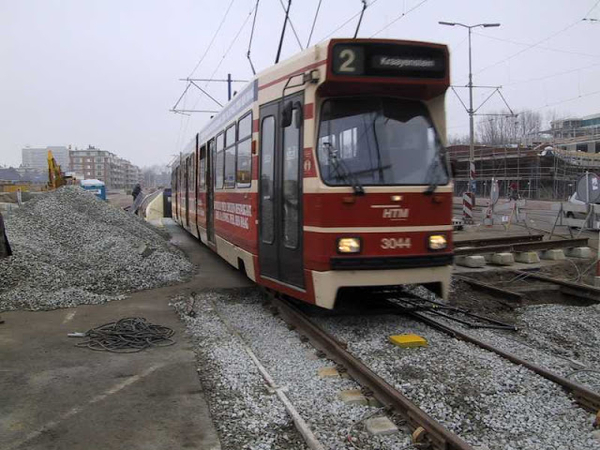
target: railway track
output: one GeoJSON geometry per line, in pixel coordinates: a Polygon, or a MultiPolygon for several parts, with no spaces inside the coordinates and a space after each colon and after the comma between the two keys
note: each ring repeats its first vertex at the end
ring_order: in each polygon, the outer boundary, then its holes
{"type": "Polygon", "coordinates": [[[585,409],[594,413],[600,411],[600,394],[593,391],[580,384],[552,372],[543,367],[532,363],[509,352],[503,350],[470,335],[446,324],[427,316],[426,313],[415,311],[408,311],[399,304],[399,313],[407,313],[412,317],[436,329],[463,341],[471,343],[481,348],[492,352],[518,365],[525,367],[543,377],[561,386],[564,390],[573,395],[573,398],[585,409]]]}
{"type": "Polygon", "coordinates": [[[511,274],[511,281],[508,288],[482,281],[466,275],[454,275],[455,279],[465,282],[477,290],[482,290],[506,299],[520,303],[524,300],[525,295],[530,294],[534,294],[545,291],[556,291],[561,294],[579,299],[585,302],[600,303],[600,288],[570,281],[553,278],[530,271],[503,269],[501,273],[505,272],[511,274]]]}
{"type": "Polygon", "coordinates": [[[390,406],[404,418],[413,431],[413,440],[427,440],[432,448],[442,450],[473,450],[472,446],[462,439],[448,430],[419,408],[410,400],[380,377],[347,350],[345,345],[323,330],[296,306],[281,296],[270,296],[272,304],[286,321],[302,335],[308,339],[314,347],[323,352],[332,360],[343,367],[348,373],[353,378],[372,393],[374,397],[384,405],[390,406]]]}
{"type": "MultiPolygon", "coordinates": [[[[349,352],[344,344],[318,326],[298,307],[282,296],[270,296],[272,304],[276,310],[288,324],[309,341],[314,347],[323,352],[332,360],[337,363],[384,405],[391,407],[404,418],[413,431],[413,435],[425,440],[434,449],[473,449],[466,441],[451,432],[422,410],[406,397],[349,352]]],[[[426,311],[415,307],[414,301],[409,302],[409,306],[400,304],[398,298],[391,298],[387,300],[384,314],[405,314],[418,321],[455,338],[472,344],[480,348],[493,353],[514,364],[525,367],[540,376],[558,385],[565,391],[583,408],[594,413],[600,410],[600,395],[582,385],[483,341],[429,316],[426,311]]],[[[506,328],[498,322],[490,326],[486,328],[506,328]]],[[[475,315],[488,324],[490,319],[475,315]]]]}
{"type": "Polygon", "coordinates": [[[526,236],[508,237],[489,239],[481,239],[466,241],[459,241],[454,243],[455,247],[454,252],[455,256],[462,256],[477,255],[486,253],[509,252],[543,251],[546,250],[588,246],[588,238],[575,238],[559,240],[542,240],[543,235],[526,236]]]}
{"type": "Polygon", "coordinates": [[[493,245],[506,245],[531,242],[539,242],[543,240],[544,234],[533,234],[531,235],[503,236],[491,238],[471,239],[454,241],[455,248],[488,246],[493,245]]]}

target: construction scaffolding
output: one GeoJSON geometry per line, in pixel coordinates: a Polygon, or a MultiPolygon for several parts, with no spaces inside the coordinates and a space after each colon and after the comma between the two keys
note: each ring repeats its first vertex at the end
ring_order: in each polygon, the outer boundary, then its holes
{"type": "MultiPolygon", "coordinates": [[[[600,154],[558,149],[559,145],[545,143],[535,146],[475,146],[476,196],[489,197],[493,178],[498,181],[501,197],[508,197],[511,186],[515,186],[521,198],[565,200],[574,192],[577,179],[587,171],[600,173],[600,154]]],[[[455,172],[455,195],[460,196],[468,190],[469,174],[469,147],[465,145],[447,147],[455,172]]]]}

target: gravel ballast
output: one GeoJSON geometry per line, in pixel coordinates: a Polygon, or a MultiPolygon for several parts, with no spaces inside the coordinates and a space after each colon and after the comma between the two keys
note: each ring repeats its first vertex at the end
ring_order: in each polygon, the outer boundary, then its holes
{"type": "MultiPolygon", "coordinates": [[[[407,432],[402,430],[392,435],[374,437],[365,431],[364,420],[371,415],[387,415],[376,407],[356,404],[350,405],[343,403],[338,396],[341,391],[361,388],[352,380],[344,377],[318,378],[319,368],[334,366],[330,360],[315,357],[315,351],[310,344],[302,342],[296,332],[290,331],[285,323],[261,306],[262,296],[255,288],[241,291],[202,292],[198,296],[196,318],[185,318],[188,329],[196,339],[200,373],[211,394],[211,410],[218,414],[217,426],[222,437],[226,436],[227,449],[232,436],[246,436],[247,441],[256,443],[251,430],[239,430],[243,425],[229,417],[232,409],[248,411],[260,418],[267,414],[261,409],[267,406],[275,408],[275,404],[260,402],[260,396],[256,398],[255,383],[262,387],[257,392],[264,392],[264,381],[255,378],[249,385],[245,381],[249,374],[258,374],[252,366],[248,366],[249,358],[237,352],[235,342],[223,332],[212,306],[213,301],[221,316],[239,332],[278,385],[286,387],[286,394],[322,445],[328,449],[411,449],[410,438],[407,432]],[[222,398],[232,390],[239,404],[223,404],[222,398]],[[243,376],[239,376],[238,366],[244,367],[243,376]]],[[[264,448],[278,449],[296,448],[285,446],[276,440],[264,448]]],[[[282,409],[286,423],[292,423],[286,413],[282,409]]],[[[249,448],[259,448],[252,444],[249,448]]]]}
{"type": "Polygon", "coordinates": [[[26,203],[6,220],[7,235],[13,250],[13,257],[0,260],[0,311],[17,309],[44,310],[75,306],[81,304],[96,304],[123,298],[124,293],[162,286],[183,280],[194,271],[194,267],[180,250],[168,243],[166,236],[140,218],[110,205],[78,187],[70,186],[43,194],[26,203]]]}
{"type": "Polygon", "coordinates": [[[360,359],[434,418],[471,444],[492,450],[520,449],[529,450],[566,449],[600,449],[600,442],[592,436],[593,416],[576,406],[570,397],[557,385],[536,375],[523,367],[512,364],[496,355],[436,331],[425,325],[403,317],[372,316],[359,317],[317,318],[317,322],[336,337],[348,343],[348,350],[360,359]],[[429,344],[426,348],[401,349],[387,342],[391,334],[415,333],[426,338],[429,344]]]}
{"type": "MultiPolygon", "coordinates": [[[[463,329],[466,333],[529,361],[586,386],[596,392],[600,392],[600,355],[598,351],[600,344],[600,305],[584,306],[558,305],[536,305],[516,309],[517,323],[518,333],[487,330],[463,329]]],[[[461,328],[457,323],[447,322],[451,326],[461,328]]]]}
{"type": "Polygon", "coordinates": [[[278,398],[267,390],[263,378],[237,338],[227,328],[216,313],[211,302],[219,299],[224,294],[212,293],[201,293],[194,305],[195,318],[187,315],[189,298],[179,297],[174,299],[173,303],[185,324],[193,342],[198,364],[198,373],[214,424],[218,432],[223,450],[251,449],[256,450],[285,449],[296,450],[307,449],[278,398]]]}

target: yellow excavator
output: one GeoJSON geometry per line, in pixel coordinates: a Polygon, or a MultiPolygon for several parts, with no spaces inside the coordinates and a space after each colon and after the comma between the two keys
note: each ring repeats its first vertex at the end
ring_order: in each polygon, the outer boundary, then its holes
{"type": "Polygon", "coordinates": [[[53,155],[52,151],[49,150],[47,155],[48,167],[48,189],[53,190],[58,188],[67,184],[67,180],[64,174],[61,170],[60,165],[56,161],[53,155]]]}

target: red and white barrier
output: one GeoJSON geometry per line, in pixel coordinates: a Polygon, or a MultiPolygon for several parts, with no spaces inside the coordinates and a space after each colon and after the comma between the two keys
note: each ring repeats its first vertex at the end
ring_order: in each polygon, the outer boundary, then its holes
{"type": "Polygon", "coordinates": [[[474,194],[470,192],[465,192],[463,195],[463,215],[465,223],[473,223],[473,216],[474,198],[474,194]]]}

